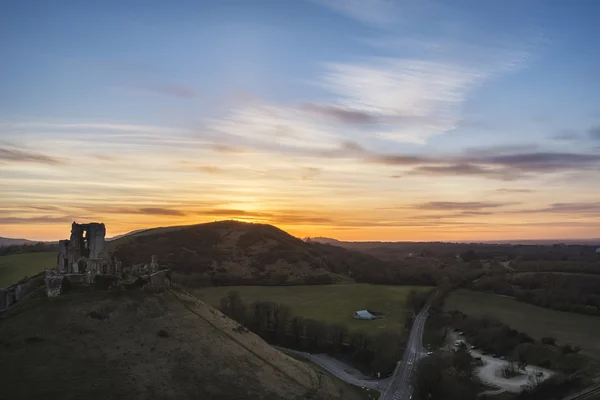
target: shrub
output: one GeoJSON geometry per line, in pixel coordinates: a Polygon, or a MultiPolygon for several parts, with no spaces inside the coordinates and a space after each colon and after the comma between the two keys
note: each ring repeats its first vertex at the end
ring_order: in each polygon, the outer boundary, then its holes
{"type": "Polygon", "coordinates": [[[170,336],[169,332],[163,329],[162,329],[158,331],[157,335],[162,338],[166,338],[170,337],[170,336]]]}

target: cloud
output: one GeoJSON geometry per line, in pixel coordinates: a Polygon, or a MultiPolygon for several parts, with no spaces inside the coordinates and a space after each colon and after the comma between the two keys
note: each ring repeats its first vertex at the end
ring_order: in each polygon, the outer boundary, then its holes
{"type": "Polygon", "coordinates": [[[154,215],[175,216],[184,216],[187,214],[181,211],[172,209],[156,207],[147,207],[145,208],[141,208],[137,210],[134,209],[132,213],[149,215],[154,215]]]}
{"type": "Polygon", "coordinates": [[[535,191],[531,189],[517,188],[499,188],[495,191],[502,193],[531,193],[535,191]]]}
{"type": "Polygon", "coordinates": [[[438,166],[433,166],[429,165],[417,167],[410,172],[425,175],[454,176],[475,176],[506,181],[517,180],[521,175],[506,169],[494,169],[467,163],[460,164],[454,164],[438,166]]]}
{"type": "Polygon", "coordinates": [[[192,169],[198,171],[210,174],[219,174],[225,172],[225,169],[224,169],[220,167],[208,165],[203,165],[201,166],[193,166],[192,169]]]}
{"type": "Polygon", "coordinates": [[[423,143],[432,136],[456,129],[459,123],[459,106],[464,102],[467,91],[476,83],[484,79],[487,73],[476,67],[463,66],[450,61],[417,59],[374,59],[369,62],[358,64],[332,63],[327,65],[323,86],[339,97],[335,101],[335,106],[352,112],[372,115],[371,119],[382,121],[372,134],[386,140],[423,143]]]}
{"type": "Polygon", "coordinates": [[[600,215],[600,202],[585,203],[579,202],[577,203],[553,203],[548,207],[535,210],[525,210],[525,212],[557,213],[562,214],[562,213],[571,214],[596,214],[600,215]]]}
{"type": "Polygon", "coordinates": [[[322,169],[320,168],[312,167],[308,167],[303,169],[302,173],[301,180],[306,181],[311,180],[318,176],[322,171],[322,169]]]}
{"type": "Polygon", "coordinates": [[[314,1],[335,11],[364,23],[377,26],[388,26],[395,21],[400,11],[396,1],[388,0],[314,0],[314,1]]]}
{"type": "Polygon", "coordinates": [[[589,129],[588,133],[591,138],[595,140],[600,140],[600,126],[596,126],[589,129]]]}
{"type": "Polygon", "coordinates": [[[79,208],[88,212],[92,212],[97,215],[110,214],[138,215],[149,215],[172,216],[179,217],[188,215],[186,212],[172,208],[160,207],[142,207],[138,208],[128,207],[83,206],[79,208]]]}
{"type": "Polygon", "coordinates": [[[155,92],[160,94],[164,94],[170,96],[185,99],[190,99],[196,97],[196,91],[189,87],[181,85],[173,84],[147,84],[143,86],[144,88],[155,92]]]}
{"type": "Polygon", "coordinates": [[[71,217],[65,216],[63,217],[0,217],[0,224],[5,224],[9,225],[16,224],[47,224],[66,223],[70,223],[75,219],[71,217]]]}
{"type": "Polygon", "coordinates": [[[503,207],[514,203],[490,202],[485,202],[481,201],[473,202],[458,202],[436,201],[432,201],[434,202],[429,202],[413,205],[413,208],[424,210],[442,211],[453,210],[458,210],[473,213],[482,210],[490,208],[494,208],[503,207]]]}
{"type": "Polygon", "coordinates": [[[213,150],[220,153],[243,153],[244,149],[240,147],[233,146],[224,144],[213,144],[209,146],[212,150],[213,150]]]}
{"type": "Polygon", "coordinates": [[[596,154],[553,152],[535,152],[533,153],[503,154],[495,156],[491,155],[486,158],[475,158],[472,160],[485,164],[490,164],[502,166],[518,171],[529,172],[544,172],[559,171],[597,167],[600,165],[600,155],[596,154]]]}
{"type": "Polygon", "coordinates": [[[308,103],[301,106],[304,110],[330,118],[338,122],[349,124],[374,124],[379,122],[379,119],[374,115],[367,112],[342,108],[337,106],[308,103]]]}
{"type": "Polygon", "coordinates": [[[65,162],[61,159],[54,157],[49,156],[34,152],[15,149],[0,148],[0,162],[12,162],[33,163],[37,163],[51,165],[55,165],[64,164],[65,162]]]}

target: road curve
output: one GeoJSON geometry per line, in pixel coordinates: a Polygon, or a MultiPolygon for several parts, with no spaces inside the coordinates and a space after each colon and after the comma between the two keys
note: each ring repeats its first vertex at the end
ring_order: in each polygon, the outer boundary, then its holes
{"type": "Polygon", "coordinates": [[[417,315],[413,323],[402,360],[398,362],[393,374],[390,378],[383,380],[362,379],[347,372],[341,363],[337,363],[325,356],[318,354],[313,354],[285,348],[277,346],[272,346],[283,352],[307,359],[322,367],[333,375],[348,383],[366,388],[377,390],[383,393],[379,400],[406,400],[410,399],[412,393],[411,378],[419,360],[427,353],[423,346],[423,334],[426,320],[427,320],[430,304],[429,302],[417,315]]]}
{"type": "Polygon", "coordinates": [[[413,323],[405,351],[402,359],[398,364],[395,370],[390,384],[381,397],[381,400],[407,400],[411,398],[413,389],[411,383],[411,378],[413,373],[417,366],[418,362],[426,353],[423,347],[423,334],[425,325],[428,315],[430,304],[429,302],[417,315],[413,323]]]}
{"type": "Polygon", "coordinates": [[[348,383],[365,388],[381,391],[387,384],[387,380],[363,379],[348,372],[348,366],[346,366],[342,363],[322,354],[313,354],[281,347],[277,346],[272,346],[287,354],[306,359],[320,366],[336,377],[348,383]]]}

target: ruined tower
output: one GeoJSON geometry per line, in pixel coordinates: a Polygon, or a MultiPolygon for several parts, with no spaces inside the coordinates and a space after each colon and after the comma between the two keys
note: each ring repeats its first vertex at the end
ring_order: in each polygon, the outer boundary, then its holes
{"type": "Polygon", "coordinates": [[[106,273],[105,269],[108,264],[106,259],[105,244],[105,237],[106,231],[104,223],[99,223],[79,224],[73,221],[70,239],[59,241],[59,249],[57,261],[57,272],[64,274],[82,274],[93,275],[106,273]]]}

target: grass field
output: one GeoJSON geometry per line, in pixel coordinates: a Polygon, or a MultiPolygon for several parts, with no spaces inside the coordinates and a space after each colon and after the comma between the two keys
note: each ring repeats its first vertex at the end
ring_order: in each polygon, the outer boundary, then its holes
{"type": "Polygon", "coordinates": [[[547,336],[555,337],[558,344],[570,343],[581,346],[584,352],[593,358],[600,359],[600,317],[590,316],[553,310],[539,307],[496,295],[465,290],[460,290],[451,293],[448,297],[445,307],[446,310],[458,310],[468,315],[493,317],[507,324],[513,328],[526,333],[537,339],[547,336]]]}
{"type": "Polygon", "coordinates": [[[28,253],[0,256],[0,287],[6,287],[16,282],[25,277],[34,275],[42,271],[47,268],[54,268],[56,265],[56,252],[40,252],[38,253],[28,253]]]}
{"type": "Polygon", "coordinates": [[[430,287],[410,286],[388,286],[364,284],[337,284],[335,285],[284,286],[235,286],[194,289],[192,293],[202,300],[218,308],[221,298],[229,291],[234,290],[239,292],[246,303],[250,303],[258,300],[267,300],[286,305],[291,308],[293,314],[330,323],[344,324],[348,326],[351,331],[363,330],[370,333],[376,333],[388,330],[400,330],[404,328],[405,308],[405,298],[411,290],[421,291],[430,289],[430,287]],[[365,309],[386,313],[385,317],[370,321],[366,321],[353,319],[354,311],[365,309]]]}

